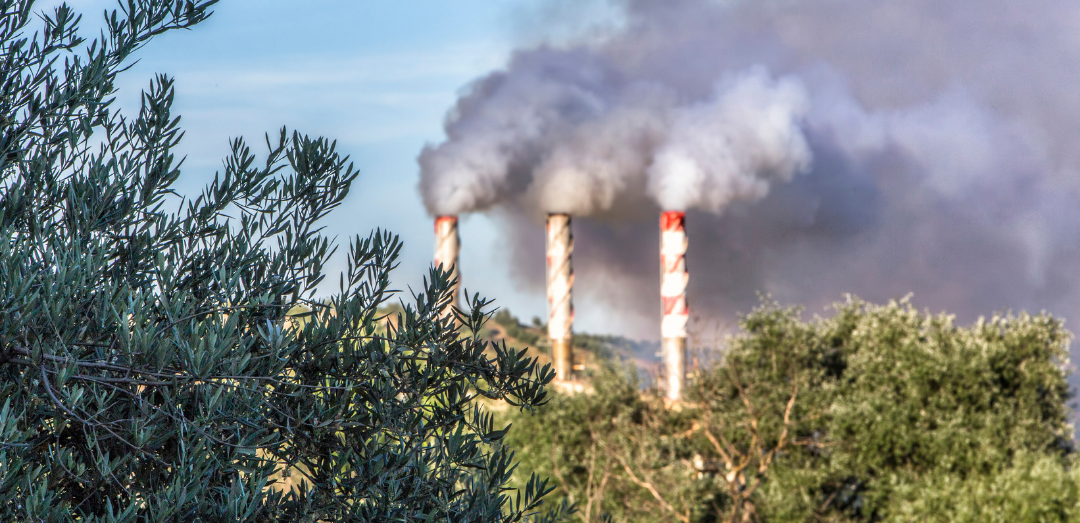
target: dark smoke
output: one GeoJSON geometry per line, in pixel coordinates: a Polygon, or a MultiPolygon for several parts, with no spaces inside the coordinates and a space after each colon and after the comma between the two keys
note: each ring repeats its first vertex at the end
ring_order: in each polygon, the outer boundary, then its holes
{"type": "MultiPolygon", "coordinates": [[[[954,313],[964,322],[1005,309],[1046,310],[1076,322],[1080,319],[1080,198],[1080,4],[1064,0],[871,0],[626,0],[621,26],[581,41],[519,50],[507,68],[477,82],[448,117],[448,141],[421,154],[424,199],[433,213],[445,206],[496,213],[505,223],[520,277],[541,288],[544,271],[538,218],[546,210],[574,210],[576,291],[624,316],[629,334],[659,336],[657,197],[649,184],[658,153],[671,144],[678,114],[723,103],[722,85],[731,79],[756,78],[766,95],[786,84],[796,98],[774,129],[795,126],[772,156],[758,154],[769,147],[739,146],[739,155],[763,159],[716,179],[742,176],[765,184],[716,205],[692,201],[688,212],[690,303],[696,316],[727,321],[757,304],[759,292],[771,293],[780,302],[805,304],[814,313],[849,292],[877,302],[912,293],[917,306],[954,313]],[[550,209],[545,186],[557,178],[573,209],[550,209]],[[455,176],[473,176],[481,170],[481,184],[451,183],[455,176]],[[467,187],[454,201],[442,197],[446,187],[467,187]],[[799,139],[807,149],[804,159],[797,152],[799,139]]],[[[722,131],[694,135],[710,143],[743,143],[722,131]]],[[[705,125],[744,129],[722,114],[710,120],[704,108],[705,125]]],[[[750,115],[763,129],[768,127],[765,110],[750,115]]],[[[710,166],[722,155],[705,155],[701,165],[710,166]]]]}

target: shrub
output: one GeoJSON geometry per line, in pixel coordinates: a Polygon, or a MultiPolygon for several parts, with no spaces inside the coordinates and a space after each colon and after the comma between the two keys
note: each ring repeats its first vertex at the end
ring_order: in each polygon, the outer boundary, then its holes
{"type": "Polygon", "coordinates": [[[667,409],[653,391],[639,396],[630,380],[609,373],[591,394],[555,398],[549,408],[535,416],[517,415],[510,441],[522,446],[523,464],[553,477],[560,491],[575,502],[600,508],[578,513],[585,522],[605,513],[616,521],[1072,521],[1080,514],[1080,478],[1073,470],[1072,429],[1067,422],[1066,350],[1070,337],[1058,319],[1045,315],[1010,314],[958,328],[950,316],[921,314],[905,301],[879,306],[852,299],[837,305],[834,317],[802,322],[798,310],[765,304],[741,320],[742,333],[730,340],[719,363],[693,377],[687,402],[667,409]],[[605,492],[596,494],[601,476],[605,492]]]}

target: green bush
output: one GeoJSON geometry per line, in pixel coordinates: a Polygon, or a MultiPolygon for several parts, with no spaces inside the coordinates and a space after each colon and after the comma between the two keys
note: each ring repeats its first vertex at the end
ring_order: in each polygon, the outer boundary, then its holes
{"type": "Polygon", "coordinates": [[[533,472],[554,479],[559,494],[576,504],[581,521],[597,521],[602,517],[610,517],[617,521],[665,521],[670,519],[665,513],[672,504],[680,513],[685,513],[706,494],[711,480],[698,481],[696,472],[679,458],[690,454],[691,444],[683,435],[692,420],[665,409],[662,399],[655,394],[640,394],[632,369],[611,364],[602,368],[591,381],[593,392],[587,394],[555,395],[549,404],[532,415],[511,415],[514,424],[507,439],[521,458],[522,482],[533,472]],[[659,498],[652,496],[645,483],[663,495],[659,498]]]}
{"type": "Polygon", "coordinates": [[[1073,467],[1063,467],[1058,457],[1024,451],[1016,454],[1008,466],[987,474],[975,474],[965,477],[955,474],[933,475],[920,481],[899,485],[886,521],[892,522],[963,523],[992,523],[1080,521],[1080,471],[1073,467]]]}
{"type": "MultiPolygon", "coordinates": [[[[214,1],[131,0],[109,16],[103,38],[87,43],[77,36],[78,17],[65,5],[42,17],[43,32],[26,36],[34,15],[31,0],[1,0],[0,39],[5,64],[0,70],[0,321],[0,521],[50,522],[221,521],[515,521],[534,518],[546,485],[535,478],[516,493],[506,487],[516,461],[477,395],[529,409],[543,403],[553,372],[520,353],[466,335],[446,310],[452,298],[447,273],[431,270],[425,288],[398,316],[393,329],[380,331],[379,308],[389,297],[388,284],[401,244],[385,231],[352,241],[338,291],[326,300],[313,299],[333,244],[320,233],[320,222],[348,193],[357,174],[331,142],[284,131],[265,140],[269,151],[259,162],[242,140],[235,140],[224,169],[198,197],[184,200],[171,189],[181,173],[173,152],[182,135],[171,109],[173,80],[160,75],[143,95],[139,115],[124,119],[112,106],[115,75],[132,63],[132,54],[156,34],[202,22],[214,1]]],[[[473,333],[484,323],[486,302],[477,298],[456,319],[473,333]]]]}
{"type": "Polygon", "coordinates": [[[741,320],[742,333],[729,340],[718,363],[693,377],[686,403],[667,408],[653,390],[638,394],[632,379],[610,372],[600,378],[593,393],[558,398],[536,415],[515,415],[511,443],[521,446],[522,464],[554,479],[560,492],[579,504],[582,521],[594,521],[604,514],[616,521],[1073,521],[1080,513],[1080,477],[1073,471],[1072,430],[1066,419],[1068,392],[1064,371],[1069,335],[1058,320],[1046,315],[1004,316],[958,328],[950,316],[921,314],[904,301],[878,306],[852,299],[837,305],[834,317],[802,322],[797,310],[766,304],[741,320]]]}

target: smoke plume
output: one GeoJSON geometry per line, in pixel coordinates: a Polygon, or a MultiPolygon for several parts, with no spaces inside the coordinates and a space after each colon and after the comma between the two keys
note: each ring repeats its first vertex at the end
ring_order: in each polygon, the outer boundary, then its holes
{"type": "Polygon", "coordinates": [[[420,156],[422,195],[432,215],[485,211],[497,205],[521,206],[539,212],[571,213],[578,216],[611,213],[649,198],[667,209],[703,208],[719,214],[733,200],[758,200],[767,194],[771,180],[786,181],[809,165],[811,155],[799,125],[807,110],[806,92],[798,78],[772,79],[762,66],[718,77],[714,92],[706,99],[687,98],[670,86],[647,79],[628,78],[609,61],[580,49],[558,50],[545,48],[517,53],[507,72],[497,72],[477,82],[447,118],[447,142],[425,148],[420,156]]]}
{"type": "Polygon", "coordinates": [[[474,82],[447,116],[445,141],[421,152],[421,192],[431,213],[491,212],[503,222],[517,273],[525,282],[543,289],[543,259],[532,245],[544,211],[575,214],[575,268],[580,310],[591,300],[625,318],[626,333],[654,338],[659,336],[657,212],[666,209],[688,210],[690,304],[695,314],[728,322],[757,303],[759,291],[815,311],[851,292],[876,302],[913,293],[916,306],[956,313],[962,322],[1005,309],[1047,310],[1076,322],[1080,317],[1080,88],[1074,74],[1080,67],[1080,6],[1067,0],[883,0],[623,0],[621,22],[583,38],[517,50],[506,67],[474,82]]]}
{"type": "Polygon", "coordinates": [[[656,154],[648,169],[650,193],[663,209],[684,210],[694,207],[720,214],[730,202],[737,200],[755,201],[767,195],[770,179],[789,181],[794,174],[808,168],[811,155],[798,123],[806,111],[806,95],[800,82],[790,78],[773,85],[763,69],[757,68],[742,76],[722,81],[715,98],[705,103],[680,108],[674,117],[667,138],[656,154]]]}

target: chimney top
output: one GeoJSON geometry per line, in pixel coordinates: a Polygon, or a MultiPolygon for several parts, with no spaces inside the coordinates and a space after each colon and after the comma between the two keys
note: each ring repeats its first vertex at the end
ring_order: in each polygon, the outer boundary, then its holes
{"type": "Polygon", "coordinates": [[[685,211],[664,211],[661,215],[661,230],[671,230],[676,228],[680,228],[685,225],[685,211]]]}
{"type": "Polygon", "coordinates": [[[440,225],[444,223],[448,223],[449,225],[453,225],[457,223],[458,219],[458,215],[440,215],[435,217],[435,226],[437,231],[440,225]]]}

